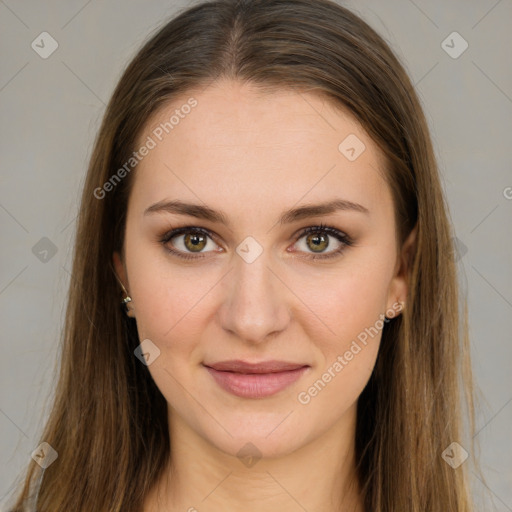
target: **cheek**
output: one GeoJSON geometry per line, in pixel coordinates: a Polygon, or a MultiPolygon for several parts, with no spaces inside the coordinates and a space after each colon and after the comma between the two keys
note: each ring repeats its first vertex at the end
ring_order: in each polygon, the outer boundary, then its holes
{"type": "MultiPolygon", "coordinates": [[[[317,315],[323,324],[322,333],[328,336],[322,336],[324,349],[330,353],[337,352],[341,350],[361,333],[368,329],[372,328],[385,312],[389,284],[390,270],[386,268],[354,267],[349,270],[332,275],[317,281],[318,286],[313,287],[309,286],[307,294],[308,304],[317,315]]],[[[319,339],[319,331],[312,328],[309,334],[312,339],[319,339]]]]}
{"type": "Polygon", "coordinates": [[[185,411],[194,411],[194,405],[189,396],[184,390],[190,390],[194,387],[191,378],[201,361],[200,340],[204,338],[205,326],[210,316],[212,292],[216,281],[215,276],[200,275],[201,271],[195,272],[193,279],[190,272],[176,271],[167,262],[154,258],[149,265],[142,252],[133,251],[132,256],[132,276],[130,282],[134,297],[138,334],[140,340],[149,339],[159,348],[160,354],[148,368],[155,383],[172,407],[185,411]]]}
{"type": "Polygon", "coordinates": [[[302,389],[306,394],[302,402],[299,398],[299,403],[309,402],[333,406],[333,414],[350,406],[359,396],[371,375],[378,353],[384,321],[385,305],[387,290],[389,269],[370,269],[366,267],[359,270],[352,268],[350,272],[330,277],[328,285],[312,294],[308,303],[328,329],[321,327],[319,331],[317,322],[302,325],[309,325],[308,336],[314,343],[319,351],[318,366],[308,385],[312,388],[302,389]]]}
{"type": "Polygon", "coordinates": [[[365,345],[355,340],[345,345],[344,350],[334,351],[325,367],[319,370],[299,391],[296,398],[299,410],[305,418],[321,418],[320,424],[326,428],[339,420],[343,421],[344,413],[356,404],[372,373],[379,348],[380,333],[365,345]]]}
{"type": "Polygon", "coordinates": [[[358,286],[344,288],[342,292],[333,293],[329,301],[330,306],[327,323],[335,334],[318,341],[323,357],[323,367],[318,371],[329,374],[323,376],[326,382],[337,382],[331,387],[342,389],[349,399],[355,399],[364,386],[373,369],[379,347],[384,320],[380,294],[375,293],[375,288],[365,289],[358,282],[358,286]]]}
{"type": "Polygon", "coordinates": [[[321,414],[326,425],[337,420],[346,410],[356,402],[372,373],[378,353],[384,322],[383,302],[385,295],[386,284],[383,279],[379,280],[367,273],[360,276],[354,275],[339,279],[336,287],[331,287],[327,293],[319,294],[315,297],[317,311],[322,311],[321,320],[329,327],[329,331],[311,329],[308,334],[319,351],[318,364],[310,379],[304,384],[296,398],[298,403],[311,415],[321,414]]]}
{"type": "Polygon", "coordinates": [[[194,329],[200,330],[199,319],[205,315],[204,306],[208,301],[208,292],[214,288],[216,277],[212,272],[200,267],[179,269],[176,265],[172,265],[164,250],[156,249],[145,242],[138,244],[134,242],[130,245],[127,239],[127,263],[130,280],[130,286],[140,335],[155,340],[162,345],[176,339],[186,339],[194,329]],[[183,330],[188,333],[185,337],[183,330]]]}

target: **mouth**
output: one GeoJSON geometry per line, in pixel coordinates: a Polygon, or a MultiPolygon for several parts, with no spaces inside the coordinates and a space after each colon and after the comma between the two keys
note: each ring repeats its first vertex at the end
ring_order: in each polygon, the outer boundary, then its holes
{"type": "Polygon", "coordinates": [[[250,363],[238,360],[232,360],[203,365],[213,378],[216,383],[224,390],[236,396],[247,398],[264,398],[278,393],[288,387],[302,377],[311,366],[305,364],[277,361],[266,361],[258,363],[250,363]]]}

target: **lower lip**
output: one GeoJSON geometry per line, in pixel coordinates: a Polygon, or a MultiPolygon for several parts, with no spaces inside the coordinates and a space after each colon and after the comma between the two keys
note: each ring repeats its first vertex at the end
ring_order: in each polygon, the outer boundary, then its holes
{"type": "Polygon", "coordinates": [[[283,390],[299,379],[306,371],[309,367],[305,366],[298,369],[280,372],[261,374],[245,374],[223,371],[219,371],[209,367],[206,368],[221,388],[237,396],[247,398],[262,398],[271,396],[283,390]]]}

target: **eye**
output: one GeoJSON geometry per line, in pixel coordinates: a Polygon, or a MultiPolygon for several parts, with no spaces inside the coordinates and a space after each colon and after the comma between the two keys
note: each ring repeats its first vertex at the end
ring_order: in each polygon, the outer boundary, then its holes
{"type": "Polygon", "coordinates": [[[196,259],[204,257],[203,253],[208,251],[203,249],[208,249],[215,250],[216,243],[212,239],[210,234],[206,229],[190,226],[188,227],[176,228],[165,234],[160,241],[170,253],[185,259],[196,259]],[[174,239],[178,240],[169,246],[169,243],[174,239]]]}
{"type": "Polygon", "coordinates": [[[301,232],[298,238],[298,242],[303,238],[305,238],[303,245],[304,252],[313,251],[305,258],[314,259],[326,259],[335,257],[339,255],[344,251],[346,247],[352,245],[353,243],[349,236],[333,227],[322,224],[321,225],[308,227],[301,232]],[[331,245],[330,238],[336,238],[338,246],[336,249],[324,254],[324,251],[331,245]]]}
{"type": "MultiPolygon", "coordinates": [[[[187,226],[174,229],[168,232],[161,237],[159,241],[163,244],[167,251],[172,254],[184,259],[199,259],[205,257],[207,252],[223,252],[215,248],[220,246],[213,241],[211,233],[206,229],[194,226],[187,226]]],[[[332,258],[340,255],[346,248],[354,243],[349,236],[333,227],[322,224],[308,227],[300,233],[297,239],[296,244],[303,238],[306,238],[300,251],[308,253],[305,257],[309,259],[316,260],[332,258]],[[334,251],[324,252],[331,245],[330,239],[335,238],[338,246],[334,251]]]]}

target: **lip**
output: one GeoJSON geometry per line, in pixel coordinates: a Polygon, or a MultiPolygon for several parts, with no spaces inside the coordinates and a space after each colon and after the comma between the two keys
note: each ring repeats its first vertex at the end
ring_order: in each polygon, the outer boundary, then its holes
{"type": "Polygon", "coordinates": [[[215,363],[208,365],[203,365],[221,388],[237,396],[247,398],[262,398],[274,395],[288,387],[296,381],[309,369],[309,365],[280,361],[266,361],[258,363],[250,363],[239,360],[232,360],[215,363]]]}

